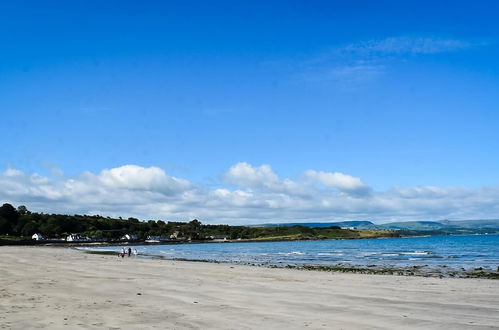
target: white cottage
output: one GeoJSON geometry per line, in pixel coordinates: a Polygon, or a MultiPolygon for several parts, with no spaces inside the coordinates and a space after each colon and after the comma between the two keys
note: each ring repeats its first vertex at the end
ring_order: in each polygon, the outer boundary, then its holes
{"type": "Polygon", "coordinates": [[[137,235],[133,234],[126,234],[122,237],[120,238],[123,240],[136,240],[138,239],[137,235]]]}
{"type": "Polygon", "coordinates": [[[78,236],[73,234],[71,234],[66,237],[66,241],[70,242],[75,241],[79,240],[78,239],[78,236]]]}
{"type": "Polygon", "coordinates": [[[71,242],[86,241],[90,241],[91,239],[89,237],[81,236],[77,234],[71,234],[66,237],[66,241],[71,242]]]}
{"type": "Polygon", "coordinates": [[[147,236],[145,242],[159,242],[172,240],[170,238],[162,236],[147,236]]]}
{"type": "Polygon", "coordinates": [[[43,235],[39,233],[36,233],[32,235],[32,239],[37,240],[43,240],[44,238],[44,236],[43,235]]]}

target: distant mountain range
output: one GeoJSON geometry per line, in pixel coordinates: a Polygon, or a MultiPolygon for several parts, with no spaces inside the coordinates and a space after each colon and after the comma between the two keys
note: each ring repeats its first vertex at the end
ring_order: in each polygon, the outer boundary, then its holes
{"type": "Polygon", "coordinates": [[[454,221],[450,220],[432,221],[420,221],[394,222],[382,224],[375,224],[370,221],[353,221],[331,222],[292,223],[268,224],[262,224],[257,226],[271,227],[284,226],[304,226],[318,228],[322,228],[336,226],[344,228],[365,229],[388,229],[397,230],[409,235],[414,234],[472,234],[499,233],[499,219],[490,219],[488,220],[464,220],[454,221]]]}

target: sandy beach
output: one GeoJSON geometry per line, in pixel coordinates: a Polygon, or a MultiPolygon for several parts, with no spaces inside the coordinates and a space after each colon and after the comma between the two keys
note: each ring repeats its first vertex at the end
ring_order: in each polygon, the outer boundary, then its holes
{"type": "Polygon", "coordinates": [[[158,260],[129,257],[122,259],[115,256],[89,254],[67,248],[35,247],[0,247],[0,325],[1,329],[60,328],[83,329],[324,329],[499,329],[499,281],[482,279],[448,279],[379,275],[350,274],[255,267],[226,264],[158,260]]]}

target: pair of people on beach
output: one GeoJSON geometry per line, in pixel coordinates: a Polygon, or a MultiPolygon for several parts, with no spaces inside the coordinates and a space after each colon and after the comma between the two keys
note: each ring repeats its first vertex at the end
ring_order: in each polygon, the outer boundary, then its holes
{"type": "MultiPolygon", "coordinates": [[[[127,251],[123,246],[121,253],[118,255],[121,256],[123,259],[126,254],[127,254],[129,258],[130,257],[132,253],[132,249],[130,248],[129,247],[127,251]]],[[[138,253],[136,249],[134,249],[133,252],[134,255],[137,255],[138,253]]]]}
{"type": "Polygon", "coordinates": [[[128,248],[128,251],[123,247],[120,254],[120,255],[123,259],[125,255],[128,254],[128,257],[132,256],[131,255],[131,248],[128,248]]]}

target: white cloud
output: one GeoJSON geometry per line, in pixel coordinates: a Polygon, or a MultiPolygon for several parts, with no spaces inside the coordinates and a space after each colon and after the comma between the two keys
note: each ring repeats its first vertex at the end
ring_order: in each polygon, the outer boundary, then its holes
{"type": "Polygon", "coordinates": [[[3,174],[4,176],[9,177],[22,176],[23,174],[23,172],[13,168],[7,168],[3,174]]]}
{"type": "Polygon", "coordinates": [[[292,194],[297,194],[304,193],[304,191],[300,185],[289,179],[280,179],[278,175],[274,173],[270,165],[262,165],[258,167],[255,167],[245,162],[241,162],[232,166],[222,177],[225,183],[236,186],[278,192],[284,192],[292,194]]]}
{"type": "Polygon", "coordinates": [[[0,198],[20,204],[33,205],[42,211],[86,213],[92,211],[115,215],[127,215],[125,213],[136,216],[155,213],[151,210],[146,210],[149,206],[159,203],[177,205],[185,192],[196,189],[191,183],[186,180],[167,175],[162,169],[155,167],[146,168],[134,165],[127,165],[120,167],[102,171],[97,174],[86,172],[74,178],[67,179],[43,177],[35,173],[29,174],[16,170],[9,169],[0,175],[0,185],[4,187],[0,192],[0,198]]]}
{"type": "Polygon", "coordinates": [[[191,184],[186,180],[169,176],[161,169],[157,167],[152,167],[146,168],[135,165],[125,165],[120,167],[102,171],[98,176],[98,179],[105,185],[112,188],[121,188],[135,190],[142,190],[157,191],[169,194],[188,189],[191,184]]]}
{"type": "Polygon", "coordinates": [[[400,220],[418,220],[496,218],[499,213],[499,187],[485,187],[474,189],[462,187],[394,187],[386,191],[374,191],[359,178],[344,173],[309,170],[298,176],[301,180],[282,179],[267,165],[256,166],[246,163],[239,163],[229,168],[222,178],[235,187],[221,186],[214,189],[206,186],[196,185],[185,179],[173,177],[158,167],[142,167],[135,165],[127,165],[94,173],[86,172],[72,178],[46,177],[9,168],[0,175],[0,201],[18,205],[24,204],[33,211],[47,212],[96,214],[127,217],[132,216],[143,219],[186,220],[197,218],[205,222],[217,223],[250,224],[268,222],[366,220],[381,222],[400,220]]]}
{"type": "Polygon", "coordinates": [[[345,174],[337,172],[328,172],[309,170],[305,172],[306,179],[317,182],[327,187],[336,188],[343,192],[351,193],[356,194],[367,194],[370,190],[369,186],[362,182],[360,178],[355,177],[345,174]]]}
{"type": "Polygon", "coordinates": [[[241,162],[232,166],[223,176],[226,182],[233,185],[238,186],[242,186],[258,188],[270,188],[280,184],[280,181],[277,175],[273,172],[271,167],[268,165],[262,165],[258,167],[254,167],[246,162],[241,162]]]}

